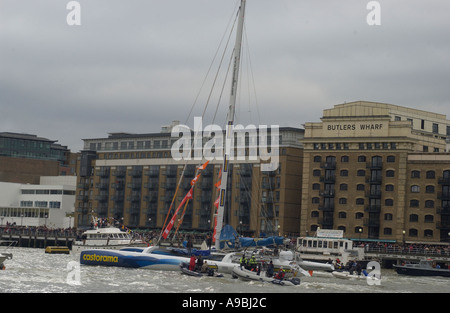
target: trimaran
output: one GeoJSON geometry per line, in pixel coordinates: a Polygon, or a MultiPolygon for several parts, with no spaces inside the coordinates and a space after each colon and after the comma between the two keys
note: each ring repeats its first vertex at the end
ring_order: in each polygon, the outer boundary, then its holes
{"type": "MultiPolygon", "coordinates": [[[[84,250],[80,256],[80,263],[88,265],[98,265],[153,269],[158,270],[179,270],[181,263],[189,261],[189,257],[170,252],[171,250],[162,249],[157,245],[142,249],[126,248],[119,250],[84,250]]],[[[221,171],[221,180],[219,190],[219,196],[217,200],[217,210],[215,217],[214,239],[216,250],[220,251],[220,240],[223,224],[229,165],[232,148],[233,128],[238,85],[240,66],[242,40],[244,21],[246,0],[241,0],[239,11],[238,24],[236,32],[236,37],[233,55],[233,67],[230,98],[226,123],[225,146],[221,171]]],[[[235,253],[228,253],[219,261],[208,261],[209,266],[219,272],[226,273],[231,273],[234,267],[238,266],[238,263],[233,262],[236,258],[235,253]]],[[[276,260],[279,266],[289,267],[292,263],[292,259],[280,258],[276,260]]],[[[166,228],[163,227],[166,237],[172,226],[178,211],[177,210],[166,228]]],[[[297,265],[294,269],[301,274],[308,276],[308,272],[304,270],[297,265]]],[[[189,200],[189,193],[184,199],[189,200]]],[[[318,264],[311,264],[312,267],[318,264]]],[[[190,192],[192,196],[192,188],[190,192]]],[[[183,201],[179,208],[183,205],[183,201]]]]}

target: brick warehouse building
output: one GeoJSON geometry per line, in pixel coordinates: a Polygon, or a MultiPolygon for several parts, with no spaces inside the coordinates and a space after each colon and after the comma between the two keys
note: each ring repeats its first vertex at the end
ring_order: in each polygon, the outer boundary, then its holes
{"type": "Polygon", "coordinates": [[[301,218],[300,231],[302,235],[312,235],[319,227],[323,229],[342,229],[346,237],[352,238],[422,242],[450,242],[450,157],[447,140],[450,135],[450,124],[445,115],[432,113],[389,104],[360,101],[336,105],[324,111],[321,122],[305,124],[301,218]]]}
{"type": "MultiPolygon", "coordinates": [[[[129,227],[136,228],[158,229],[162,227],[179,182],[181,181],[173,206],[172,213],[190,188],[190,182],[194,177],[199,161],[175,161],[171,155],[171,147],[176,138],[171,137],[170,127],[164,127],[160,133],[139,134],[113,133],[106,138],[84,139],[84,149],[81,153],[78,170],[75,212],[75,226],[89,226],[91,214],[100,217],[121,220],[129,227]]],[[[225,223],[230,224],[239,232],[247,235],[274,234],[299,234],[301,176],[303,151],[301,141],[303,137],[303,129],[285,127],[279,129],[279,165],[276,171],[261,171],[261,162],[259,155],[256,160],[232,161],[226,202],[225,223]]],[[[193,199],[188,204],[181,229],[186,230],[209,231],[213,229],[215,208],[213,204],[217,197],[215,184],[219,179],[221,161],[212,160],[202,174],[195,186],[193,199]]]]}

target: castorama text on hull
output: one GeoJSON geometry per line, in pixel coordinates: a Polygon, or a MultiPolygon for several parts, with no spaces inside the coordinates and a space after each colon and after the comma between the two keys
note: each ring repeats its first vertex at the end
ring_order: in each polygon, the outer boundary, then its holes
{"type": "MultiPolygon", "coordinates": [[[[130,251],[126,249],[122,250],[90,249],[82,251],[80,255],[80,263],[85,265],[108,266],[134,268],[142,268],[146,269],[176,271],[180,270],[180,264],[184,262],[189,262],[190,258],[186,257],[158,254],[152,253],[156,247],[150,247],[141,250],[143,251],[130,251]]],[[[231,273],[233,268],[234,267],[239,265],[231,262],[231,254],[226,256],[220,261],[212,261],[208,260],[209,267],[221,273],[231,273]]]]}

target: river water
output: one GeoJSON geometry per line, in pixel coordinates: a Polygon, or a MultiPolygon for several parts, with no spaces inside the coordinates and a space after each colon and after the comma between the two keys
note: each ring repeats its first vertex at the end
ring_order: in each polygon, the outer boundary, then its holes
{"type": "Polygon", "coordinates": [[[388,293],[450,293],[450,278],[438,277],[414,277],[397,275],[394,270],[381,269],[382,279],[379,285],[370,285],[364,280],[357,281],[334,278],[313,277],[303,278],[300,285],[292,287],[284,287],[265,283],[240,281],[228,275],[222,278],[210,277],[195,277],[187,276],[175,271],[158,271],[142,269],[135,269],[79,265],[79,258],[78,254],[60,255],[45,254],[43,249],[15,247],[6,251],[13,253],[13,259],[5,261],[6,270],[0,272],[0,292],[5,293],[148,293],[169,293],[202,294],[229,293],[235,294],[254,293],[388,293]]]}

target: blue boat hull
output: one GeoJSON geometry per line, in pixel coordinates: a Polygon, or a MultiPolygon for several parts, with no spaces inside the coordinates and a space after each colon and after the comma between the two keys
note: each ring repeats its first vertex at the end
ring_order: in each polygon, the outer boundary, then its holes
{"type": "Polygon", "coordinates": [[[178,271],[180,265],[183,260],[182,258],[175,258],[159,255],[146,254],[139,252],[108,250],[86,250],[81,252],[80,257],[80,263],[85,265],[104,266],[124,267],[129,268],[149,268],[157,270],[171,270],[178,271]]]}

